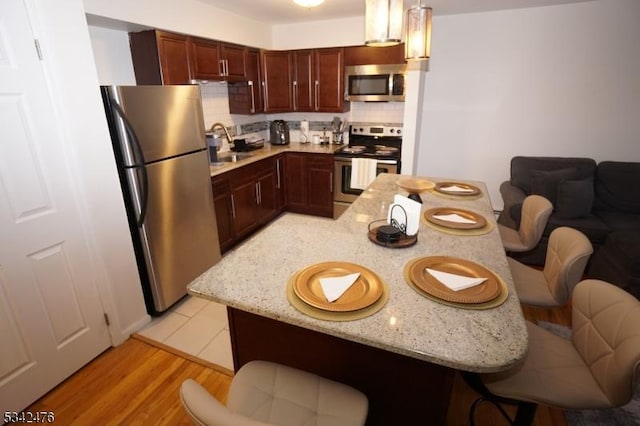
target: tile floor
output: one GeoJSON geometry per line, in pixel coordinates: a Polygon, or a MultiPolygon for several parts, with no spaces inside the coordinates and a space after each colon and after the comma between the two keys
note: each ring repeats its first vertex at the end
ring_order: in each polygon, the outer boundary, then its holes
{"type": "Polygon", "coordinates": [[[228,369],[233,370],[230,338],[226,307],[222,305],[189,295],[161,316],[153,318],[151,322],[137,333],[142,336],[228,369]]]}

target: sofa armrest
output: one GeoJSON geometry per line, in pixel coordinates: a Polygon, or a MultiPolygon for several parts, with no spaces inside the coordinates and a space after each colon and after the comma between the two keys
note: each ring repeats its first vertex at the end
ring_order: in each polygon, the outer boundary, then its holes
{"type": "Polygon", "coordinates": [[[505,181],[500,186],[500,191],[503,201],[503,210],[497,222],[513,229],[518,229],[520,221],[520,216],[522,205],[526,196],[525,192],[521,189],[513,184],[509,181],[505,181]]]}

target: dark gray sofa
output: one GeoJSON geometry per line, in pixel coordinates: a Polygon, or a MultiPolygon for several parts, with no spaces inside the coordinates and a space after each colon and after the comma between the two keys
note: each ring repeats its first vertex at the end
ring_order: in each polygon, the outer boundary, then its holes
{"type": "Polygon", "coordinates": [[[630,162],[603,161],[597,164],[593,159],[586,158],[517,156],[511,159],[510,180],[502,183],[500,189],[505,206],[498,220],[501,224],[516,229],[519,225],[522,202],[527,195],[536,194],[544,196],[552,202],[554,208],[540,243],[534,250],[524,253],[508,253],[512,257],[528,264],[543,265],[549,236],[556,227],[567,226],[580,230],[587,236],[594,246],[594,253],[587,268],[587,274],[591,277],[606,280],[625,288],[640,298],[640,163],[630,162]]]}

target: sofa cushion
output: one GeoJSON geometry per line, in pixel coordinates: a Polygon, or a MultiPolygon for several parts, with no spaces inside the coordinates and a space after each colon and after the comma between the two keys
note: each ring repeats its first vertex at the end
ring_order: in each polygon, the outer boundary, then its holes
{"type": "Polygon", "coordinates": [[[512,184],[522,189],[527,195],[531,194],[532,171],[537,170],[548,171],[569,168],[576,168],[576,174],[574,179],[583,179],[595,176],[596,164],[595,160],[588,158],[556,157],[515,156],[511,159],[510,168],[510,180],[512,184]]]}
{"type": "Polygon", "coordinates": [[[603,161],[597,165],[595,188],[596,196],[594,210],[614,211],[628,213],[640,214],[640,163],[625,162],[603,161]]]}
{"type": "Polygon", "coordinates": [[[610,232],[619,231],[640,231],[640,215],[609,211],[597,211],[593,214],[601,219],[607,226],[610,230],[610,232]]]}
{"type": "Polygon", "coordinates": [[[548,199],[552,204],[555,207],[557,203],[557,196],[559,184],[564,181],[569,180],[574,178],[577,172],[577,168],[566,168],[548,171],[542,170],[536,170],[532,171],[531,192],[533,194],[540,195],[548,199]]]}
{"type": "Polygon", "coordinates": [[[559,217],[557,213],[554,212],[549,218],[547,225],[544,232],[544,236],[548,237],[554,229],[564,226],[573,228],[578,230],[585,234],[590,241],[595,244],[603,244],[610,231],[610,229],[605,222],[595,215],[591,214],[580,218],[566,219],[559,217]]]}
{"type": "Polygon", "coordinates": [[[594,200],[594,183],[592,178],[578,180],[569,180],[561,181],[558,185],[556,208],[556,212],[559,218],[570,219],[582,217],[591,214],[594,200]]]}

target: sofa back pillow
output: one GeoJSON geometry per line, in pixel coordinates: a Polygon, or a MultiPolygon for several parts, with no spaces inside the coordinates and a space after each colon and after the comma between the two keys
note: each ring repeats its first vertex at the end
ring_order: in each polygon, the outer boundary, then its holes
{"type": "Polygon", "coordinates": [[[574,179],[577,173],[577,169],[573,167],[547,171],[541,170],[536,170],[532,171],[531,190],[531,194],[541,195],[550,201],[554,208],[555,209],[557,202],[557,197],[559,184],[562,182],[574,179]]]}
{"type": "Polygon", "coordinates": [[[596,164],[595,160],[588,158],[557,157],[516,156],[512,158],[510,166],[510,180],[512,184],[522,189],[526,195],[532,194],[532,183],[534,171],[551,171],[570,168],[575,168],[575,175],[570,179],[575,179],[580,180],[595,176],[596,164]]]}
{"type": "Polygon", "coordinates": [[[590,215],[593,207],[595,193],[594,186],[594,182],[592,178],[578,180],[566,180],[559,183],[557,194],[557,202],[555,206],[555,212],[558,217],[564,219],[574,219],[584,217],[590,215]]]}
{"type": "Polygon", "coordinates": [[[628,213],[640,214],[640,163],[636,162],[626,162],[604,161],[599,163],[596,172],[594,210],[613,211],[628,213]]]}

